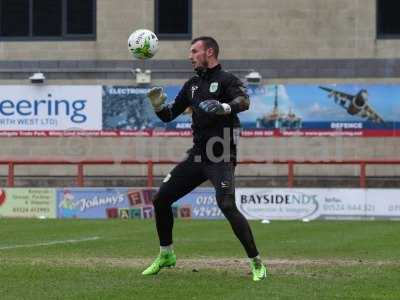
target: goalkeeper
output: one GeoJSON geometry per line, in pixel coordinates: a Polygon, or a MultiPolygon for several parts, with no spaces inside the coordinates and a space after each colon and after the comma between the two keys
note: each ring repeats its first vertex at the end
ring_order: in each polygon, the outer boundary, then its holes
{"type": "Polygon", "coordinates": [[[169,122],[185,111],[189,106],[192,110],[192,125],[194,146],[188,151],[187,158],[177,165],[165,178],[158,192],[153,199],[155,212],[156,226],[160,242],[160,252],[155,261],[141,274],[146,275],[156,274],[164,267],[176,266],[176,257],[173,251],[172,233],[174,220],[171,205],[208,179],[215,187],[217,204],[229,222],[236,236],[243,246],[249,258],[254,282],[266,278],[266,268],[261,261],[248,221],[238,210],[235,203],[235,193],[234,172],[236,164],[236,144],[239,133],[240,122],[237,114],[249,108],[249,98],[240,80],[230,73],[222,70],[218,60],[219,47],[216,41],[210,37],[198,37],[191,42],[189,58],[196,75],[186,82],[172,104],[165,105],[166,96],[160,87],[152,88],[148,93],[148,97],[158,117],[165,122],[169,122]]]}

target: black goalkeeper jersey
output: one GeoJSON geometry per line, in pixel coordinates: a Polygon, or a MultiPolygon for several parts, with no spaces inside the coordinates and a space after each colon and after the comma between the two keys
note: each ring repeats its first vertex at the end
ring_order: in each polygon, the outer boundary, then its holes
{"type": "Polygon", "coordinates": [[[192,126],[194,147],[188,151],[190,154],[201,155],[202,161],[208,161],[209,158],[206,152],[207,143],[213,144],[212,150],[215,157],[219,157],[224,154],[227,154],[225,146],[229,148],[229,157],[231,161],[236,161],[236,149],[237,139],[239,135],[240,122],[237,115],[239,112],[237,106],[232,106],[232,110],[230,114],[224,115],[211,115],[204,112],[198,107],[202,101],[214,99],[222,103],[229,103],[234,99],[240,96],[248,97],[246,90],[242,82],[234,75],[221,69],[221,65],[218,65],[203,72],[199,72],[186,82],[176,97],[174,102],[167,105],[160,111],[156,113],[161,120],[165,122],[171,121],[184,112],[186,108],[190,107],[193,111],[192,116],[192,126]]]}

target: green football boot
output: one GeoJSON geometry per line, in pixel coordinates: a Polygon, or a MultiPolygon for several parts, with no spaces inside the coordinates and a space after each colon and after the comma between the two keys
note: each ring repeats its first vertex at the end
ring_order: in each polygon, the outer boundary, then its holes
{"type": "Polygon", "coordinates": [[[267,274],[267,270],[266,268],[259,259],[255,259],[250,262],[251,269],[253,276],[253,281],[260,281],[266,278],[267,274]]]}
{"type": "Polygon", "coordinates": [[[159,254],[152,264],[142,272],[142,275],[155,275],[163,268],[170,267],[174,267],[176,264],[176,255],[172,252],[168,251],[164,251],[159,253],[159,254]]]}

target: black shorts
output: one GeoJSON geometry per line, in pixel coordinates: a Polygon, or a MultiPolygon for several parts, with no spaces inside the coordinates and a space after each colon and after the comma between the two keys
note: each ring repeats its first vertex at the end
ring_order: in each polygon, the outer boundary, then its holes
{"type": "Polygon", "coordinates": [[[195,162],[192,155],[188,157],[188,158],[180,163],[164,178],[161,186],[158,192],[158,197],[164,201],[172,203],[184,196],[207,180],[210,180],[215,189],[217,199],[221,196],[228,195],[234,196],[235,190],[234,174],[235,168],[235,164],[232,162],[220,162],[216,163],[206,162],[195,162]]]}

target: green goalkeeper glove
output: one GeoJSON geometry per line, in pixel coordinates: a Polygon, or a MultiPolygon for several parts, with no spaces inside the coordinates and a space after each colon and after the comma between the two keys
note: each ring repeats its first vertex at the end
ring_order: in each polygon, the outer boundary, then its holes
{"type": "Polygon", "coordinates": [[[229,114],[231,113],[231,109],[230,105],[226,103],[222,103],[216,100],[205,100],[199,104],[199,108],[202,109],[205,113],[213,115],[224,115],[229,114]]]}
{"type": "Polygon", "coordinates": [[[163,88],[161,87],[153,87],[152,90],[151,88],[147,94],[147,98],[148,97],[153,107],[155,112],[161,111],[162,109],[162,107],[167,97],[165,93],[163,93],[163,88]]]}

